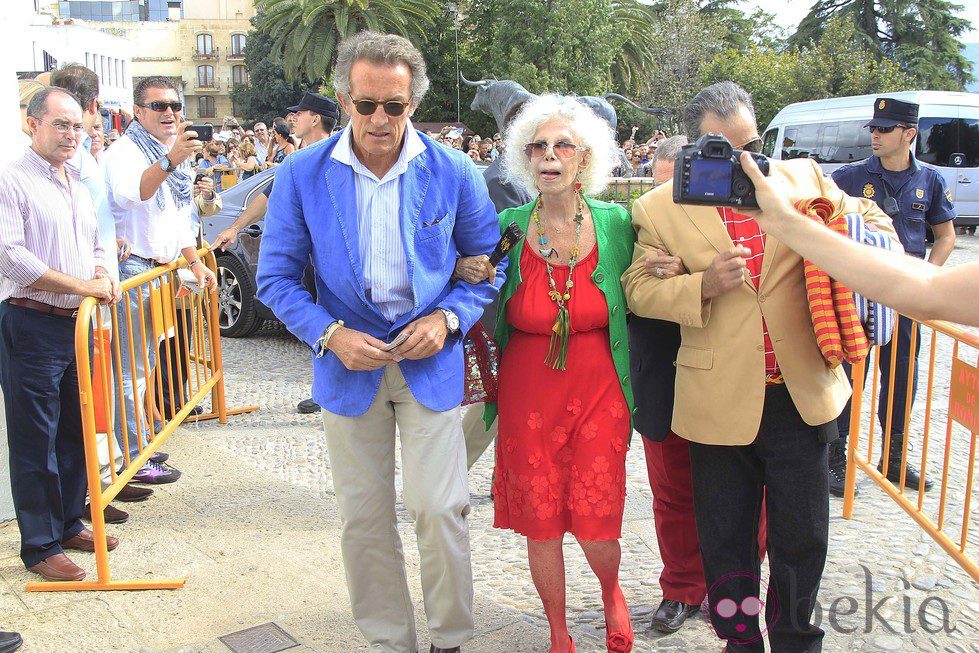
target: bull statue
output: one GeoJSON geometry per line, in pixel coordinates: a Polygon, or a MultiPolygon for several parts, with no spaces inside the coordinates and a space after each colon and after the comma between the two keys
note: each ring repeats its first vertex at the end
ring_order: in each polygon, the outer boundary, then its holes
{"type": "Polygon", "coordinates": [[[471,109],[494,117],[498,130],[502,133],[507,120],[527,101],[537,97],[515,81],[509,80],[482,80],[475,82],[467,80],[460,72],[461,79],[466,85],[477,88],[476,94],[471,104],[471,109]]]}

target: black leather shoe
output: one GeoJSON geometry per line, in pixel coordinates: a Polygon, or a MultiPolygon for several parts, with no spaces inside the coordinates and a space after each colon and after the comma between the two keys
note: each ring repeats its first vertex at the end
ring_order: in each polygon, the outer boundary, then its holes
{"type": "MultiPolygon", "coordinates": [[[[847,467],[847,457],[846,442],[840,439],[829,444],[828,460],[829,488],[830,494],[835,497],[843,497],[845,490],[845,482],[847,467]]],[[[855,496],[859,495],[859,488],[855,486],[855,496]]]]}
{"type": "Polygon", "coordinates": [[[0,653],[12,653],[20,648],[23,642],[21,635],[15,632],[0,632],[0,653]]]}
{"type": "Polygon", "coordinates": [[[311,397],[302,401],[297,404],[297,411],[301,414],[312,414],[318,412],[320,412],[321,408],[311,397]]]}
{"type": "MultiPolygon", "coordinates": [[[[899,486],[901,474],[901,460],[904,444],[904,433],[892,433],[890,443],[888,469],[886,478],[894,484],[899,486]]],[[[905,486],[908,490],[918,491],[921,483],[921,476],[919,470],[910,463],[912,447],[909,443],[908,461],[906,465],[905,486]]],[[[925,479],[925,490],[931,490],[934,484],[930,479],[925,479]]],[[[883,473],[883,449],[877,470],[883,473]]]]}
{"type": "Polygon", "coordinates": [[[690,605],[674,600],[668,600],[664,599],[659,606],[651,621],[651,628],[659,632],[666,633],[675,633],[680,629],[687,618],[697,613],[700,609],[700,605],[690,605]]]}
{"type": "Polygon", "coordinates": [[[436,647],[433,643],[430,649],[430,653],[460,653],[462,647],[442,648],[436,647]]]}

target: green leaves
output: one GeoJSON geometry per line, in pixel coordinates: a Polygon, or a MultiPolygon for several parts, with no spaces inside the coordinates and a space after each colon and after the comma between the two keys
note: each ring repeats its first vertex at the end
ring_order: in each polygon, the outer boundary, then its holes
{"type": "Polygon", "coordinates": [[[402,35],[417,43],[423,42],[434,18],[444,10],[435,0],[255,0],[255,5],[261,17],[259,29],[275,39],[270,53],[282,66],[288,80],[309,79],[325,82],[331,73],[336,57],[336,48],[341,40],[365,29],[369,29],[402,35]]]}

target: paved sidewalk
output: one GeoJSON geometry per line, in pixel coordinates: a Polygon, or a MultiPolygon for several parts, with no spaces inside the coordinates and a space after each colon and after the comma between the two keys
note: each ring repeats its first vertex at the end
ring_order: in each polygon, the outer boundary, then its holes
{"type": "MultiPolygon", "coordinates": [[[[307,396],[311,374],[307,349],[282,330],[271,330],[247,340],[223,340],[230,407],[261,404],[260,413],[233,417],[226,427],[212,421],[179,429],[166,448],[185,476],[176,484],[160,487],[150,502],[117,505],[132,512],[131,522],[108,530],[123,541],[110,558],[113,578],[188,577],[184,590],[158,592],[25,594],[24,585],[31,578],[17,558],[18,535],[15,523],[0,524],[0,630],[17,629],[25,635],[25,652],[228,652],[217,636],[274,621],[303,644],[293,651],[349,652],[367,650],[351,620],[338,544],[339,523],[319,416],[298,416],[294,404],[307,396]]],[[[841,519],[842,502],[832,500],[829,560],[819,597],[826,652],[875,651],[979,653],[979,587],[888,498],[865,482],[852,522],[841,519]]],[[[476,595],[477,636],[465,652],[547,651],[547,625],[527,568],[524,539],[492,527],[493,507],[488,495],[493,461],[491,448],[470,473],[472,545],[476,595]]],[[[719,653],[722,647],[700,616],[694,619],[678,634],[664,637],[648,630],[649,616],[662,597],[656,580],[661,571],[641,443],[635,437],[627,461],[628,482],[621,579],[637,632],[636,651],[719,653]]],[[[569,619],[580,653],[604,651],[604,626],[598,585],[576,543],[566,542],[569,619]]],[[[400,520],[423,652],[428,651],[412,525],[402,508],[400,520]]],[[[957,431],[953,467],[957,487],[963,488],[969,441],[957,431]]],[[[979,238],[961,237],[952,262],[979,259],[979,238]]],[[[945,438],[933,433],[928,464],[940,465],[945,438]]],[[[944,421],[947,384],[936,388],[936,420],[944,421]]],[[[94,555],[73,552],[72,557],[94,575],[94,555]]],[[[965,498],[961,489],[950,492],[949,505],[960,513],[965,498]]],[[[974,522],[969,538],[973,556],[979,555],[979,527],[974,522]]],[[[938,503],[938,487],[925,500],[930,509],[938,503]]],[[[979,518],[979,494],[973,496],[973,519],[979,518]]],[[[924,407],[923,389],[916,404],[919,416],[924,407]]],[[[948,346],[941,346],[939,360],[947,360],[948,346]]],[[[946,531],[958,532],[954,516],[946,531]]],[[[922,361],[927,361],[928,343],[922,346],[922,361]]],[[[921,432],[917,420],[910,432],[921,432]]]]}

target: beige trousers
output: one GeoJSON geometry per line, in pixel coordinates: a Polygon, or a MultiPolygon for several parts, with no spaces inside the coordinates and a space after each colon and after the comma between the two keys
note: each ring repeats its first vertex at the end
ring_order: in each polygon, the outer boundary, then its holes
{"type": "Polygon", "coordinates": [[[408,587],[401,539],[397,530],[395,476],[396,432],[400,433],[404,505],[415,521],[424,603],[432,644],[445,649],[461,645],[473,637],[472,601],[473,597],[468,516],[470,510],[465,448],[459,407],[443,412],[430,411],[415,400],[397,364],[387,365],[375,400],[364,416],[346,417],[322,411],[333,481],[341,518],[341,549],[354,620],[373,651],[388,653],[415,653],[418,647],[412,603],[408,587]]]}
{"type": "Polygon", "coordinates": [[[467,468],[471,469],[491,443],[495,441],[498,431],[498,420],[494,421],[490,428],[486,429],[483,417],[485,404],[477,403],[462,407],[462,426],[465,438],[467,458],[467,468]]]}

